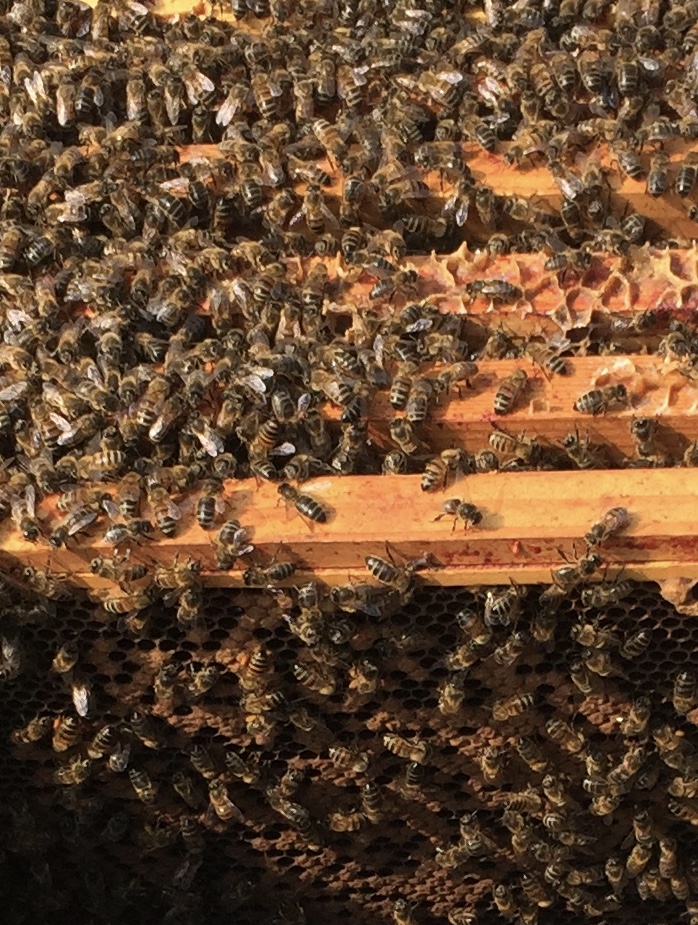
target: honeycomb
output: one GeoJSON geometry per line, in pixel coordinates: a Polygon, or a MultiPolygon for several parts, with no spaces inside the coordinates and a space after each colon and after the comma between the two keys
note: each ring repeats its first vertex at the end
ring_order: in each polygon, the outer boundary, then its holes
{"type": "MultiPolygon", "coordinates": [[[[349,616],[349,641],[327,647],[322,658],[336,666],[337,688],[328,697],[310,690],[293,677],[294,662],[313,663],[313,650],[289,630],[289,604],[263,591],[206,590],[204,624],[185,632],[166,605],[153,608],[139,636],[88,603],[74,599],[40,607],[17,603],[5,609],[2,654],[19,645],[22,663],[4,681],[0,736],[5,744],[0,765],[3,831],[0,891],[6,921],[188,922],[321,921],[390,922],[395,900],[406,899],[420,925],[468,911],[482,924],[504,921],[492,903],[492,886],[506,883],[523,911],[522,876],[542,875],[550,861],[513,849],[503,813],[512,795],[532,786],[540,796],[543,773],[530,770],[513,747],[520,735],[533,740],[562,784],[569,809],[546,803],[525,815],[533,841],[559,851],[567,879],[577,870],[594,881],[569,901],[543,879],[543,906],[528,908],[526,921],[554,922],[567,909],[565,921],[635,922],[646,909],[651,921],[678,921],[698,883],[693,825],[669,811],[667,786],[676,775],[693,776],[697,713],[678,714],[671,705],[675,674],[690,668],[698,638],[698,628],[663,599],[655,584],[633,584],[621,600],[594,610],[576,590],[560,606],[551,639],[538,643],[530,634],[541,611],[540,588],[521,589],[520,612],[508,627],[494,626],[492,640],[464,676],[463,701],[452,714],[440,711],[440,690],[450,673],[449,658],[469,636],[457,615],[482,612],[483,595],[477,589],[421,587],[388,621],[360,613],[349,616]],[[551,741],[543,728],[550,720],[563,720],[582,738],[584,753],[601,753],[606,775],[634,744],[642,746],[643,764],[628,780],[616,810],[603,817],[589,814],[591,797],[582,786],[586,763],[551,741]],[[104,723],[116,726],[122,745],[131,745],[128,768],[142,770],[159,789],[152,805],[140,802],[125,770],[111,770],[106,756],[93,761],[87,781],[73,786],[56,784],[55,769],[86,753],[87,743],[104,723]],[[259,645],[274,658],[271,690],[284,692],[270,732],[255,739],[246,730],[241,700],[246,657],[259,645]],[[78,678],[91,687],[91,704],[77,743],[62,753],[52,750],[50,733],[33,744],[16,743],[14,734],[37,713],[57,717],[72,713],[71,686],[78,678]],[[162,706],[152,688],[158,670],[173,663],[184,682],[191,666],[218,665],[220,678],[202,697],[162,706]],[[584,695],[570,680],[570,664],[584,648],[569,635],[577,623],[617,637],[601,651],[609,654],[608,677],[590,674],[590,692],[584,695]],[[651,858],[639,877],[625,878],[616,900],[602,869],[608,856],[628,858],[634,845],[633,812],[647,809],[651,818],[651,858]],[[207,781],[192,768],[188,750],[204,745],[239,812],[225,823],[207,805],[207,781]],[[328,829],[328,815],[361,808],[361,787],[371,780],[383,791],[382,817],[345,833],[328,829]],[[307,809],[313,824],[310,838],[273,807],[270,792],[290,768],[302,772],[302,784],[290,799],[307,809]],[[407,759],[386,749],[383,736],[391,732],[429,745],[421,782],[405,787],[407,759]],[[460,817],[472,813],[486,848],[446,867],[443,854],[459,844],[460,817]],[[649,881],[660,856],[658,839],[675,838],[682,879],[649,881]],[[648,731],[635,737],[620,731],[633,700],[642,695],[652,700],[648,731]],[[533,707],[506,721],[492,720],[493,702],[522,693],[534,695],[533,707]],[[379,668],[377,689],[362,694],[348,678],[362,658],[379,668]],[[162,747],[147,748],[130,728],[133,711],[149,714],[162,747]],[[70,640],[80,651],[72,676],[51,669],[56,650],[70,640]],[[622,658],[617,647],[640,628],[651,633],[651,645],[635,658],[622,658]],[[493,784],[484,779],[480,758],[489,746],[501,747],[505,762],[493,784]],[[201,803],[190,809],[172,787],[177,771],[192,776],[201,803]],[[524,647],[511,666],[498,664],[494,654],[515,632],[523,634],[524,647]],[[361,772],[339,767],[328,751],[339,746],[365,754],[361,772]],[[680,751],[660,753],[652,734],[665,723],[681,738],[680,751]],[[246,784],[229,769],[224,755],[231,750],[257,771],[246,784]],[[195,820],[204,841],[193,850],[180,837],[184,818],[195,820]],[[551,811],[563,815],[563,832],[547,829],[543,821],[551,811]],[[312,719],[306,732],[288,719],[302,707],[312,719]],[[583,833],[589,844],[573,843],[583,833]]],[[[338,626],[345,614],[327,614],[327,627],[338,626]]]]}

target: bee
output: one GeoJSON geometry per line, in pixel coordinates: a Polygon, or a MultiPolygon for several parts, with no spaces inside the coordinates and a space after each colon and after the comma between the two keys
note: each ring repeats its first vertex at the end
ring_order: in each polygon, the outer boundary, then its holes
{"type": "Polygon", "coordinates": [[[150,749],[157,750],[163,749],[166,745],[166,740],[160,728],[156,726],[151,717],[147,714],[136,710],[131,716],[130,721],[130,728],[144,746],[150,749]]]}
{"type": "Polygon", "coordinates": [[[81,733],[81,725],[79,720],[70,715],[57,717],[53,724],[52,741],[52,747],[55,752],[63,752],[74,746],[79,741],[81,733]]]}
{"type": "Polygon", "coordinates": [[[628,510],[623,507],[614,507],[605,512],[599,520],[594,523],[584,538],[588,546],[598,546],[625,530],[630,525],[630,516],[628,510]]]}
{"type": "Polygon", "coordinates": [[[416,269],[412,268],[398,270],[375,284],[369,292],[369,299],[373,301],[381,300],[387,298],[391,301],[395,295],[399,293],[403,290],[414,290],[419,279],[419,275],[416,269]]]}
{"type": "Polygon", "coordinates": [[[171,778],[173,789],[190,808],[195,810],[200,809],[203,803],[203,796],[197,789],[192,779],[181,771],[176,771],[171,778]]]}
{"type": "Polygon", "coordinates": [[[328,749],[328,755],[337,769],[350,771],[354,774],[363,774],[368,770],[371,754],[370,752],[361,752],[354,748],[350,748],[342,746],[333,746],[328,749]]]}
{"type": "Polygon", "coordinates": [[[492,894],[495,905],[500,915],[508,921],[513,921],[517,916],[519,911],[515,902],[512,890],[506,884],[497,884],[492,886],[492,894]]]}
{"type": "Polygon", "coordinates": [[[537,342],[529,341],[526,347],[526,351],[531,358],[543,371],[547,375],[551,376],[555,374],[565,376],[568,374],[569,370],[567,363],[563,357],[558,353],[545,344],[541,344],[537,342]]]}
{"type": "Polygon", "coordinates": [[[312,130],[320,144],[324,148],[331,163],[335,170],[340,163],[344,162],[347,156],[348,150],[337,129],[336,126],[324,119],[316,119],[312,124],[312,130]]]}
{"type": "Polygon", "coordinates": [[[694,152],[689,152],[684,159],[678,172],[675,183],[675,189],[677,194],[683,199],[692,193],[698,179],[698,155],[694,152]]]}
{"type": "Polygon", "coordinates": [[[45,714],[37,714],[24,726],[19,729],[13,731],[10,738],[13,743],[17,745],[26,744],[33,744],[39,741],[51,732],[54,721],[52,716],[45,714]]]}
{"type": "Polygon", "coordinates": [[[527,387],[528,379],[527,373],[522,369],[517,369],[512,373],[500,382],[494,400],[494,410],[495,414],[502,415],[508,414],[512,412],[527,387]]]}
{"type": "Polygon", "coordinates": [[[240,809],[233,803],[228,794],[227,786],[223,780],[219,778],[218,779],[210,780],[208,786],[210,803],[217,817],[226,822],[232,820],[239,822],[244,822],[244,816],[240,809]]]}
{"type": "Polygon", "coordinates": [[[181,512],[178,506],[171,501],[168,490],[159,485],[153,485],[148,488],[148,501],[152,509],[156,525],[163,535],[170,538],[176,535],[177,529],[177,522],[181,517],[181,512]]]}
{"type": "Polygon", "coordinates": [[[673,683],[672,704],[677,713],[684,714],[688,713],[694,708],[698,694],[698,680],[692,672],[688,671],[681,671],[676,676],[673,683]]]}
{"type": "Polygon", "coordinates": [[[416,737],[412,741],[394,733],[384,734],[383,741],[384,746],[392,753],[411,762],[415,762],[421,764],[427,763],[431,755],[431,748],[429,743],[416,737]]]}
{"type": "Polygon", "coordinates": [[[413,592],[415,584],[415,572],[429,563],[429,555],[406,562],[403,566],[397,566],[392,559],[388,561],[376,556],[365,556],[366,567],[371,575],[380,583],[393,589],[404,600],[408,600],[413,592]]]}
{"type": "Polygon", "coordinates": [[[653,154],[650,160],[650,164],[646,184],[647,191],[650,196],[657,198],[664,194],[668,187],[668,174],[669,158],[666,152],[661,150],[653,154]]]}
{"type": "Polygon", "coordinates": [[[593,389],[580,396],[574,403],[573,408],[579,413],[595,415],[608,411],[610,407],[616,404],[627,405],[629,401],[629,397],[626,386],[622,384],[615,384],[606,387],[593,389]]]}
{"type": "Polygon", "coordinates": [[[52,663],[52,670],[60,674],[66,674],[71,672],[77,662],[79,655],[79,650],[76,642],[66,642],[59,648],[54,657],[52,663]]]}
{"type": "Polygon", "coordinates": [[[498,625],[509,626],[516,618],[520,612],[521,602],[525,592],[518,586],[513,584],[509,586],[488,589],[485,596],[484,620],[486,626],[491,627],[498,625]]]}
{"type": "Polygon", "coordinates": [[[483,521],[483,513],[473,504],[457,498],[447,500],[442,504],[443,512],[433,519],[437,521],[446,516],[453,516],[452,532],[455,531],[458,520],[463,520],[465,530],[470,526],[477,526],[483,521]]]}
{"type": "Polygon", "coordinates": [[[331,831],[342,832],[349,832],[358,831],[367,821],[365,815],[356,809],[348,812],[338,811],[329,814],[327,818],[327,826],[331,831]]]}
{"type": "Polygon", "coordinates": [[[431,491],[446,487],[449,480],[467,472],[470,468],[470,459],[465,450],[453,448],[445,450],[427,462],[421,482],[421,491],[431,491]]]}
{"type": "Polygon", "coordinates": [[[518,287],[502,279],[477,279],[466,284],[466,290],[468,294],[473,300],[478,297],[488,298],[494,303],[498,302],[507,303],[515,302],[523,297],[523,291],[518,287]]]}
{"type": "Polygon", "coordinates": [[[254,551],[254,547],[249,542],[248,532],[235,520],[225,522],[221,528],[215,541],[216,553],[216,566],[221,570],[228,570],[233,567],[238,557],[247,555],[254,551]]]}
{"type": "Polygon", "coordinates": [[[423,766],[418,762],[411,762],[406,765],[401,782],[401,789],[406,796],[410,797],[415,795],[422,790],[425,770],[423,766]]]}
{"type": "Polygon", "coordinates": [[[272,653],[261,644],[257,644],[252,650],[244,666],[238,674],[239,682],[244,691],[256,691],[265,687],[274,673],[274,661],[272,653]]]}
{"type": "Polygon", "coordinates": [[[213,688],[220,678],[220,670],[216,665],[212,664],[204,667],[198,670],[190,670],[191,680],[187,685],[186,692],[189,702],[196,702],[206,693],[213,688]]]}
{"type": "Polygon", "coordinates": [[[399,899],[394,902],[393,907],[392,915],[395,925],[417,925],[417,920],[413,912],[413,908],[405,899],[399,899]]]}
{"type": "MultiPolygon", "coordinates": [[[[698,826],[698,812],[694,807],[675,799],[668,799],[667,806],[670,812],[676,816],[681,820],[693,826],[698,826]]],[[[644,849],[647,851],[651,854],[651,849],[644,849]]]]}
{"type": "Polygon", "coordinates": [[[88,755],[91,759],[96,760],[115,750],[119,744],[116,727],[109,725],[101,727],[87,746],[87,751],[88,755]]]}
{"type": "Polygon", "coordinates": [[[692,799],[698,796],[698,777],[688,777],[676,776],[670,782],[667,789],[672,796],[681,797],[692,799]]]}
{"type": "Polygon", "coordinates": [[[177,601],[177,611],[176,616],[178,625],[181,629],[186,630],[195,628],[201,625],[203,621],[203,595],[202,590],[198,585],[182,588],[177,601]]]}
{"type": "Polygon", "coordinates": [[[493,786],[500,782],[504,768],[506,759],[506,754],[503,748],[493,746],[488,746],[483,749],[479,762],[480,768],[484,782],[488,785],[493,786]]]}
{"type": "Polygon", "coordinates": [[[144,578],[148,572],[148,568],[143,564],[128,565],[129,556],[117,556],[106,558],[99,556],[90,561],[90,569],[92,573],[108,580],[115,581],[122,587],[144,578]]]}
{"type": "Polygon", "coordinates": [[[384,803],[384,797],[380,785],[373,781],[369,781],[364,784],[361,790],[361,798],[363,815],[370,823],[375,824],[379,823],[383,819],[384,813],[383,809],[384,803]]]}
{"type": "Polygon", "coordinates": [[[311,497],[305,494],[300,493],[296,488],[287,482],[283,482],[278,486],[277,490],[280,496],[288,503],[292,503],[300,515],[316,523],[326,523],[328,516],[327,510],[311,497]]]}
{"type": "Polygon", "coordinates": [[[535,702],[535,698],[534,694],[528,693],[513,695],[505,699],[495,701],[492,707],[492,719],[498,722],[502,722],[520,715],[524,712],[532,708],[535,702]]]}
{"type": "Polygon", "coordinates": [[[77,714],[82,717],[86,717],[93,707],[91,686],[85,682],[74,682],[71,684],[72,698],[77,714]]]}
{"type": "Polygon", "coordinates": [[[605,461],[604,447],[591,443],[588,430],[584,438],[580,437],[579,430],[575,426],[575,431],[566,435],[562,442],[562,447],[569,458],[578,469],[585,470],[603,468],[605,461]]]}
{"type": "Polygon", "coordinates": [[[538,459],[540,447],[535,437],[526,437],[525,432],[517,436],[510,434],[493,422],[491,422],[494,429],[493,433],[489,434],[488,441],[495,451],[503,455],[513,457],[527,463],[534,463],[538,459]]]}
{"type": "Polygon", "coordinates": [[[659,837],[658,841],[660,854],[658,862],[658,870],[661,877],[665,879],[670,879],[678,873],[677,846],[676,840],[668,836],[659,837]]]}
{"type": "Polygon", "coordinates": [[[364,658],[353,663],[348,670],[348,686],[349,690],[354,690],[360,695],[368,695],[375,692],[378,688],[380,680],[380,672],[377,666],[368,659],[364,658]]]}
{"type": "Polygon", "coordinates": [[[496,664],[504,666],[511,666],[519,657],[525,649],[528,640],[525,633],[519,631],[512,634],[506,642],[494,650],[492,656],[496,664]]]}
{"type": "Polygon", "coordinates": [[[33,484],[28,484],[24,491],[24,496],[11,496],[11,512],[13,521],[25,540],[35,543],[41,534],[41,527],[36,517],[36,492],[33,484]]]}
{"type": "Polygon", "coordinates": [[[68,761],[68,763],[58,768],[54,774],[54,780],[59,784],[63,786],[78,786],[86,781],[89,777],[91,772],[92,762],[89,758],[83,759],[80,755],[76,755],[68,761]]]}
{"type": "Polygon", "coordinates": [[[130,768],[128,772],[129,779],[138,799],[146,805],[151,805],[156,801],[158,790],[158,785],[153,783],[145,771],[134,768],[130,768]]]}
{"type": "MultiPolygon", "coordinates": [[[[552,577],[556,586],[568,593],[575,588],[598,570],[602,563],[602,558],[597,552],[588,550],[575,561],[570,561],[561,549],[560,553],[568,564],[560,567],[552,572],[552,577]]],[[[575,557],[577,552],[573,547],[575,557]]]]}
{"type": "Polygon", "coordinates": [[[224,505],[219,496],[222,489],[222,483],[219,479],[209,478],[202,483],[201,492],[197,502],[196,513],[196,519],[202,529],[211,530],[214,525],[216,514],[224,510],[224,505]]]}
{"type": "Polygon", "coordinates": [[[247,569],[243,574],[243,581],[246,586],[251,587],[272,587],[277,583],[285,580],[291,577],[296,569],[295,564],[290,562],[277,562],[265,568],[252,567],[247,569]]]}
{"type": "Polygon", "coordinates": [[[465,697],[464,682],[464,676],[460,673],[445,680],[439,688],[439,697],[437,706],[442,715],[450,715],[457,714],[461,708],[465,697]]]}
{"type": "Polygon", "coordinates": [[[652,854],[652,848],[641,844],[636,844],[631,851],[625,866],[628,877],[634,878],[639,876],[647,865],[652,854]]]}
{"type": "Polygon", "coordinates": [[[643,734],[647,728],[651,714],[651,703],[648,697],[638,697],[632,702],[628,713],[626,717],[619,721],[619,729],[624,736],[638,736],[643,734]]]}
{"type": "Polygon", "coordinates": [[[556,719],[551,719],[545,725],[545,730],[548,736],[564,750],[573,755],[582,752],[586,745],[586,738],[582,733],[574,730],[566,723],[562,720],[556,719]]]}
{"type": "Polygon", "coordinates": [[[626,659],[631,659],[636,658],[643,654],[649,646],[652,640],[652,635],[649,630],[643,629],[627,635],[623,641],[619,650],[619,654],[626,659]]]}
{"type": "Polygon", "coordinates": [[[214,763],[208,750],[202,745],[194,744],[189,750],[189,760],[196,771],[207,780],[211,780],[216,777],[217,772],[214,763]]]}
{"type": "Polygon", "coordinates": [[[310,663],[299,663],[297,662],[292,665],[292,672],[294,676],[302,685],[315,692],[324,696],[330,696],[335,692],[337,685],[337,676],[326,666],[314,665],[310,663]]]}
{"type": "Polygon", "coordinates": [[[204,838],[197,820],[191,817],[182,817],[180,825],[180,832],[187,852],[193,855],[199,855],[203,853],[205,846],[204,838]]]}

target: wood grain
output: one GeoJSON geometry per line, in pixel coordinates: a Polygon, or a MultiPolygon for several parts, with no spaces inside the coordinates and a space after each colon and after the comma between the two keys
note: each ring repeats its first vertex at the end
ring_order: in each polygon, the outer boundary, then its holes
{"type": "MultiPolygon", "coordinates": [[[[284,510],[273,484],[239,481],[226,484],[227,516],[235,516],[249,531],[255,551],[241,567],[224,573],[214,571],[214,535],[199,528],[188,505],[179,535],[132,547],[132,560],[171,564],[176,554],[202,560],[207,585],[240,585],[243,567],[274,561],[292,560],[299,569],[289,585],[313,578],[331,584],[368,579],[363,560],[368,555],[386,556],[386,540],[394,547],[396,560],[419,557],[427,550],[438,559],[440,567],[419,573],[420,579],[431,584],[462,585],[550,582],[550,571],[561,564],[560,547],[572,556],[572,546],[583,550],[583,537],[600,515],[615,504],[627,507],[633,517],[628,531],[601,549],[611,566],[623,566],[628,577],[646,580],[698,577],[698,547],[695,541],[695,512],[698,493],[698,470],[667,469],[622,471],[544,472],[467,476],[439,493],[422,493],[419,476],[319,478],[305,484],[303,489],[327,508],[331,516],[327,525],[309,525],[291,509],[284,510]],[[446,497],[469,499],[484,513],[482,525],[464,531],[460,522],[453,531],[451,517],[435,520],[446,497]]],[[[89,573],[90,558],[111,552],[99,535],[81,537],[70,550],[53,550],[46,543],[28,544],[5,522],[0,533],[3,568],[17,563],[69,574],[74,583],[99,593],[123,594],[89,573]]]]}

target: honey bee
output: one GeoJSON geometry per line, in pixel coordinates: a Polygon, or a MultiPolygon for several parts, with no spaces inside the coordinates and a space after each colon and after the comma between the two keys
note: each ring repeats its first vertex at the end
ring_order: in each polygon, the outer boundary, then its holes
{"type": "Polygon", "coordinates": [[[591,442],[587,431],[584,438],[580,438],[579,431],[575,426],[575,431],[566,435],[562,442],[562,446],[569,459],[580,469],[585,470],[599,468],[603,468],[605,460],[604,448],[591,442]]]}
{"type": "Polygon", "coordinates": [[[261,644],[257,644],[252,650],[244,665],[238,673],[239,682],[244,691],[257,691],[267,686],[274,672],[274,661],[272,653],[261,644]]]}
{"type": "Polygon", "coordinates": [[[698,794],[698,777],[688,777],[676,776],[670,782],[667,789],[672,796],[689,798],[690,799],[695,798],[698,794]]]}
{"type": "Polygon", "coordinates": [[[277,490],[280,496],[288,503],[292,503],[300,515],[316,523],[326,523],[328,518],[327,510],[311,497],[305,494],[301,493],[293,486],[287,482],[283,482],[278,486],[277,490]]]}
{"type": "Polygon", "coordinates": [[[459,674],[446,679],[442,684],[439,689],[438,709],[444,715],[451,715],[456,714],[460,711],[465,696],[464,683],[464,678],[462,674],[459,674]]]}
{"type": "Polygon", "coordinates": [[[510,456],[527,463],[534,463],[538,458],[540,448],[536,437],[526,437],[525,432],[517,436],[510,434],[492,421],[494,432],[489,435],[488,442],[497,452],[505,456],[510,456]]]}
{"type": "Polygon", "coordinates": [[[376,556],[365,556],[366,567],[371,575],[380,583],[394,590],[403,601],[407,601],[412,595],[415,585],[415,574],[419,569],[428,565],[432,559],[427,555],[408,561],[402,566],[395,565],[389,550],[386,546],[391,562],[376,556]]]}
{"type": "Polygon", "coordinates": [[[371,756],[370,752],[363,752],[359,751],[355,748],[350,748],[342,746],[331,746],[328,751],[329,756],[335,766],[341,770],[348,770],[355,774],[364,774],[368,769],[371,756]]]}
{"type": "Polygon", "coordinates": [[[433,519],[437,521],[446,516],[453,516],[452,532],[455,531],[458,520],[463,520],[465,530],[470,526],[476,526],[482,522],[483,518],[482,512],[473,504],[457,498],[447,500],[442,504],[443,512],[433,519]]]}
{"type": "Polygon", "coordinates": [[[646,185],[647,191],[650,196],[657,198],[662,195],[668,189],[668,174],[669,158],[666,152],[660,150],[651,156],[646,185]]]}
{"type": "Polygon", "coordinates": [[[528,381],[528,376],[524,369],[517,369],[512,373],[500,382],[494,400],[494,410],[495,414],[502,415],[508,414],[512,412],[526,389],[528,381]]]}
{"type": "Polygon", "coordinates": [[[197,789],[192,779],[181,771],[176,771],[171,778],[173,789],[190,808],[195,810],[200,809],[204,801],[202,795],[197,789]]]}
{"type": "Polygon", "coordinates": [[[223,780],[219,778],[218,779],[210,780],[208,786],[210,802],[212,808],[218,818],[226,822],[233,820],[240,822],[244,822],[244,816],[240,809],[233,803],[228,794],[227,786],[223,780]]]}
{"type": "Polygon", "coordinates": [[[678,673],[675,678],[673,684],[672,703],[677,713],[685,714],[691,711],[695,705],[698,694],[698,681],[696,677],[692,672],[684,670],[678,673]]]}
{"type": "Polygon", "coordinates": [[[626,736],[638,736],[643,734],[647,728],[651,714],[651,704],[648,697],[639,697],[632,701],[628,715],[619,721],[619,728],[622,734],[626,736]]]}
{"type": "Polygon", "coordinates": [[[543,372],[550,375],[566,376],[569,371],[566,361],[560,355],[545,344],[540,344],[535,341],[529,341],[526,347],[526,351],[533,361],[539,365],[543,372]]]}
{"type": "Polygon", "coordinates": [[[535,696],[529,693],[513,695],[505,699],[495,701],[492,707],[492,717],[494,721],[501,722],[513,718],[532,708],[535,702],[535,696]]]}
{"type": "Polygon", "coordinates": [[[186,687],[186,694],[189,702],[196,702],[206,693],[212,689],[218,681],[220,677],[220,670],[215,664],[211,664],[197,670],[190,667],[191,680],[186,687]]]}
{"type": "Polygon", "coordinates": [[[511,889],[506,885],[501,883],[492,886],[492,893],[495,905],[500,915],[508,921],[512,921],[518,916],[518,909],[511,889]]]}
{"type": "Polygon", "coordinates": [[[411,762],[415,762],[421,764],[427,763],[431,755],[431,748],[429,743],[416,737],[411,740],[394,733],[384,734],[383,741],[384,746],[392,753],[411,762]]]}
{"type": "Polygon", "coordinates": [[[413,907],[405,899],[399,899],[394,902],[393,906],[392,915],[395,925],[417,925],[417,920],[413,912],[413,907]]]}
{"type": "Polygon", "coordinates": [[[103,578],[116,582],[122,587],[144,578],[148,572],[148,568],[143,564],[128,565],[129,555],[108,558],[102,557],[97,557],[91,560],[90,567],[91,572],[103,578]]]}
{"type": "Polygon", "coordinates": [[[133,732],[145,747],[155,750],[163,749],[166,745],[166,740],[160,727],[156,725],[151,716],[145,713],[136,710],[131,716],[130,721],[130,727],[133,732]]]}
{"type": "Polygon", "coordinates": [[[138,799],[146,805],[151,805],[156,801],[158,790],[158,785],[153,783],[145,771],[134,768],[129,768],[128,773],[129,779],[138,799]]]}
{"type": "Polygon", "coordinates": [[[28,484],[24,491],[24,496],[12,496],[11,501],[11,512],[13,521],[25,540],[36,542],[42,532],[40,524],[36,517],[36,492],[33,484],[28,484]]]}
{"type": "Polygon", "coordinates": [[[520,610],[522,600],[525,592],[515,584],[510,586],[488,589],[485,596],[484,620],[486,626],[490,627],[498,625],[509,626],[516,618],[520,610]]]}
{"type": "Polygon", "coordinates": [[[626,529],[630,523],[630,516],[628,510],[622,507],[615,507],[605,512],[598,521],[594,523],[589,531],[585,536],[586,543],[590,546],[597,546],[607,541],[626,529]]]}
{"type": "Polygon", "coordinates": [[[177,530],[177,522],[181,517],[181,512],[178,506],[171,501],[168,491],[161,485],[153,485],[148,488],[148,501],[152,509],[156,525],[162,534],[167,537],[175,537],[177,530]]]}
{"type": "Polygon", "coordinates": [[[74,746],[79,741],[81,734],[81,725],[79,720],[70,715],[66,715],[57,717],[53,724],[52,741],[52,747],[54,751],[61,752],[65,751],[74,746]]]}
{"type": "Polygon", "coordinates": [[[578,754],[583,751],[586,745],[586,739],[583,733],[574,730],[566,723],[562,720],[556,719],[551,719],[545,725],[545,730],[548,736],[564,750],[573,755],[578,754]]]}
{"type": "Polygon", "coordinates": [[[13,743],[18,745],[25,744],[33,744],[39,741],[51,732],[53,725],[53,717],[46,714],[37,714],[24,726],[19,729],[13,731],[10,738],[13,743]]]}
{"type": "Polygon", "coordinates": [[[594,389],[585,393],[576,400],[573,406],[574,410],[580,413],[596,415],[601,413],[605,414],[614,404],[627,405],[629,401],[629,397],[626,386],[622,384],[616,384],[594,389]]]}
{"type": "Polygon", "coordinates": [[[243,581],[246,586],[251,587],[266,587],[271,588],[276,584],[291,577],[296,569],[295,564],[290,562],[277,562],[265,568],[254,567],[248,568],[243,574],[243,581]]]}
{"type": "Polygon", "coordinates": [[[59,648],[54,657],[52,663],[52,670],[60,674],[66,674],[71,672],[77,662],[79,654],[78,645],[74,642],[66,642],[59,648]]]}
{"type": "Polygon", "coordinates": [[[455,448],[442,451],[438,456],[434,457],[426,464],[424,473],[421,482],[421,491],[431,491],[445,487],[450,480],[470,470],[470,463],[468,454],[464,450],[455,448]]]}
{"type": "Polygon", "coordinates": [[[331,831],[342,832],[349,832],[358,831],[367,821],[365,815],[356,809],[348,812],[342,811],[336,811],[328,815],[327,820],[327,826],[331,831]]]}
{"type": "Polygon", "coordinates": [[[508,303],[515,302],[523,297],[523,291],[518,287],[502,279],[479,279],[467,283],[465,288],[472,300],[478,297],[488,298],[494,303],[499,302],[508,303]]]}
{"type": "Polygon", "coordinates": [[[494,746],[488,746],[483,749],[479,762],[480,768],[484,782],[490,786],[494,786],[499,783],[505,766],[506,756],[504,749],[494,746]]]}
{"type": "Polygon", "coordinates": [[[619,654],[626,659],[631,659],[636,658],[643,654],[649,646],[652,640],[652,635],[649,630],[643,629],[627,635],[623,641],[619,650],[619,654]]]}
{"type": "Polygon", "coordinates": [[[78,786],[86,781],[89,777],[91,773],[92,761],[88,758],[83,759],[80,755],[76,755],[69,760],[67,764],[63,765],[56,770],[54,774],[54,780],[59,784],[63,786],[78,786]]]}

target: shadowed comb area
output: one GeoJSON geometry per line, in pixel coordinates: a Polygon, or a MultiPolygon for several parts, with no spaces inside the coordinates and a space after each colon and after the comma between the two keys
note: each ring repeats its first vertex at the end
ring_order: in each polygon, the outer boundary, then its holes
{"type": "Polygon", "coordinates": [[[22,651],[19,674],[3,682],[2,736],[6,742],[0,767],[5,835],[0,897],[24,910],[13,921],[29,921],[50,909],[58,922],[89,913],[109,896],[103,921],[136,921],[145,914],[167,921],[280,920],[298,903],[310,923],[332,916],[370,923],[390,920],[395,899],[407,898],[419,923],[438,923],[457,910],[476,913],[478,923],[502,921],[492,902],[492,887],[503,883],[511,888],[517,908],[526,906],[527,874],[539,879],[541,923],[563,914],[573,923],[587,920],[574,904],[602,905],[607,923],[631,923],[642,910],[678,918],[685,906],[670,890],[693,892],[698,876],[691,854],[695,840],[691,799],[677,795],[676,777],[690,785],[696,763],[694,714],[680,715],[671,707],[675,677],[690,668],[698,631],[648,584],[633,584],[624,599],[600,609],[584,606],[577,590],[562,604],[548,641],[534,640],[541,588],[523,589],[516,625],[491,627],[488,643],[474,626],[484,613],[484,595],[470,590],[421,588],[388,622],[355,613],[339,644],[326,641],[343,617],[321,596],[323,641],[309,646],[291,632],[276,599],[263,591],[204,590],[202,625],[185,631],[178,627],[173,608],[153,607],[139,636],[124,631],[85,602],[60,602],[41,620],[16,608],[15,644],[22,651]],[[90,711],[80,722],[78,741],[63,752],[53,751],[51,730],[34,743],[17,738],[34,716],[73,717],[70,679],[50,669],[56,650],[67,640],[74,640],[80,654],[72,672],[91,688],[90,711]],[[607,857],[629,858],[637,839],[649,839],[651,857],[637,876],[620,884],[617,902],[602,867],[607,857]],[[591,653],[608,655],[606,677],[590,672],[587,694],[570,680],[570,665],[591,653]],[[650,875],[670,838],[676,840],[680,874],[656,881],[650,875]],[[320,693],[299,680],[292,667],[300,663],[333,678],[332,693],[320,693]],[[475,636],[482,642],[471,667],[459,674],[449,669],[453,653],[475,636]],[[493,719],[493,704],[526,693],[525,709],[500,721],[493,719]],[[54,773],[90,759],[83,783],[56,784],[54,773]],[[209,806],[209,780],[223,782],[228,801],[222,817],[209,806]],[[362,791],[367,783],[377,784],[381,797],[370,821],[363,810],[362,791]],[[546,766],[533,771],[518,752],[521,739],[535,747],[546,766]],[[614,809],[602,816],[589,812],[600,792],[617,794],[614,809]],[[151,802],[139,798],[130,777],[143,771],[155,793],[151,802]],[[627,725],[639,697],[648,697],[644,728],[627,725]],[[515,631],[524,641],[507,666],[500,653],[515,631]],[[198,673],[213,665],[212,686],[202,692],[191,687],[198,673]],[[460,679],[456,705],[443,701],[444,684],[460,679]],[[128,771],[109,766],[117,751],[128,753],[128,771]],[[113,728],[100,753],[94,737],[106,724],[113,728]],[[523,823],[523,835],[511,832],[507,806],[523,823]],[[651,635],[648,647],[627,640],[641,629],[651,635]],[[650,836],[639,826],[637,813],[649,812],[650,836]],[[168,665],[171,698],[158,685],[168,665]],[[388,734],[400,736],[404,745],[385,748],[388,734]],[[495,763],[494,777],[487,776],[484,754],[495,763]],[[181,779],[189,780],[189,801],[182,798],[181,779]],[[645,906],[637,893],[653,888],[645,906]],[[264,717],[262,732],[250,721],[264,717]]]}

